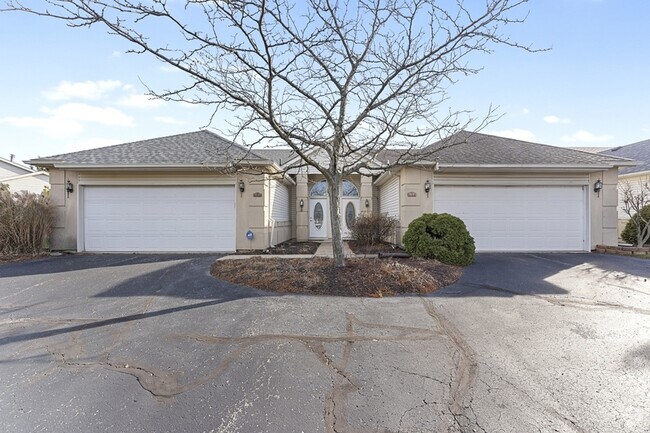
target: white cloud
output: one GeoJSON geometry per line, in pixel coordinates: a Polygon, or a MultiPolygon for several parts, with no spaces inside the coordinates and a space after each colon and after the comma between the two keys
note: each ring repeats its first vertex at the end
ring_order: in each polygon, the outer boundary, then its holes
{"type": "Polygon", "coordinates": [[[125,107],[146,109],[157,108],[164,105],[164,101],[160,99],[154,98],[148,95],[134,93],[125,97],[121,98],[118,102],[118,104],[125,107]]]}
{"type": "Polygon", "coordinates": [[[522,113],[525,115],[529,114],[530,110],[528,108],[524,107],[522,110],[522,113]]]}
{"type": "Polygon", "coordinates": [[[101,98],[107,93],[118,88],[122,87],[122,83],[117,80],[102,80],[98,81],[72,82],[67,81],[63,81],[53,89],[48,91],[43,92],[43,96],[49,100],[62,101],[74,99],[97,100],[101,98]]]}
{"type": "Polygon", "coordinates": [[[588,143],[605,142],[610,140],[614,137],[610,135],[596,135],[584,130],[580,130],[573,134],[567,136],[563,136],[562,139],[565,142],[574,143],[572,142],[588,143]]]}
{"type": "Polygon", "coordinates": [[[160,116],[156,117],[153,118],[156,122],[173,125],[182,125],[186,124],[186,122],[170,116],[160,116]]]}
{"type": "Polygon", "coordinates": [[[116,58],[117,58],[121,57],[122,53],[119,51],[116,50],[111,53],[111,57],[116,58]]]}
{"type": "Polygon", "coordinates": [[[557,116],[553,115],[548,115],[543,117],[543,119],[546,123],[551,124],[569,124],[570,122],[571,121],[567,118],[561,118],[557,116]]]}
{"type": "Polygon", "coordinates": [[[75,120],[65,119],[54,117],[46,117],[40,118],[25,116],[27,117],[10,117],[0,118],[0,123],[8,124],[15,127],[24,128],[33,128],[42,130],[45,135],[52,137],[63,138],[75,135],[81,133],[83,130],[83,125],[75,120]]]}
{"type": "Polygon", "coordinates": [[[97,107],[82,103],[68,103],[54,108],[43,108],[42,112],[47,115],[43,117],[24,116],[26,117],[8,117],[0,118],[0,123],[8,124],[20,128],[34,128],[42,130],[43,133],[51,137],[64,138],[74,136],[84,131],[84,123],[94,123],[112,126],[134,126],[133,118],[114,108],[108,107],[97,107]]]}
{"type": "Polygon", "coordinates": [[[85,122],[91,122],[113,126],[133,126],[133,118],[119,110],[111,107],[97,107],[82,103],[69,103],[60,106],[54,109],[44,108],[43,112],[54,117],[85,122]]]}
{"type": "Polygon", "coordinates": [[[531,141],[535,140],[535,134],[529,130],[523,129],[509,129],[511,130],[491,131],[487,133],[490,134],[507,138],[510,138],[525,141],[531,141]]]}

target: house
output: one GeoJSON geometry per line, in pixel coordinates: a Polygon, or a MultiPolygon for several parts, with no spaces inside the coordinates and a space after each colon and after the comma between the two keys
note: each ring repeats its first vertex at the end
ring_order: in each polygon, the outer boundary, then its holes
{"type": "Polygon", "coordinates": [[[629,220],[629,216],[623,210],[622,195],[622,190],[628,183],[634,192],[640,191],[642,185],[646,182],[650,182],[650,140],[646,140],[623,146],[603,148],[579,148],[582,150],[599,153],[599,154],[630,159],[636,162],[636,166],[621,166],[619,169],[619,195],[618,218],[619,233],[623,230],[626,224],[629,220]]]}
{"type": "MultiPolygon", "coordinates": [[[[297,167],[295,153],[285,149],[248,150],[206,130],[43,158],[27,161],[50,172],[51,198],[56,207],[57,221],[52,240],[54,249],[99,252],[228,251],[263,248],[292,238],[322,240],[330,237],[327,183],[313,168],[297,167]]],[[[598,244],[617,245],[617,192],[618,168],[633,165],[631,160],[475,133],[462,132],[435,144],[439,149],[434,160],[419,161],[379,173],[354,174],[342,182],[343,237],[350,237],[349,226],[358,214],[380,212],[399,219],[399,228],[394,238],[398,243],[412,220],[426,212],[447,212],[462,218],[475,238],[478,251],[589,251],[598,244]],[[448,148],[449,140],[459,143],[448,148]]],[[[398,151],[390,150],[375,155],[375,161],[394,159],[398,151]]]]}
{"type": "Polygon", "coordinates": [[[49,177],[47,172],[43,171],[36,171],[28,167],[19,164],[13,161],[13,154],[10,159],[0,158],[0,184],[6,184],[12,192],[25,191],[38,194],[42,193],[45,188],[49,187],[49,177]]]}

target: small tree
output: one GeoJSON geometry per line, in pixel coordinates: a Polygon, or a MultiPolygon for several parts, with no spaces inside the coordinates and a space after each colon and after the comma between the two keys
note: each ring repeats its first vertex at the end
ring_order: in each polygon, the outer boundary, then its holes
{"type": "Polygon", "coordinates": [[[629,182],[624,182],[620,187],[622,202],[622,210],[629,216],[635,230],[636,246],[641,247],[650,240],[650,217],[647,213],[643,211],[645,207],[650,206],[650,179],[643,181],[639,181],[637,185],[633,185],[629,182]]]}

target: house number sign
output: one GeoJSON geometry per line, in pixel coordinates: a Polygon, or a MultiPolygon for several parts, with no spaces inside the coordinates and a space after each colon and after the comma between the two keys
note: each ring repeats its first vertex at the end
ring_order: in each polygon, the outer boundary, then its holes
{"type": "Polygon", "coordinates": [[[407,197],[415,197],[417,196],[416,192],[408,192],[407,195],[407,197]]]}
{"type": "Polygon", "coordinates": [[[253,197],[260,198],[258,197],[262,197],[262,193],[258,192],[255,192],[253,195],[253,197]]]}

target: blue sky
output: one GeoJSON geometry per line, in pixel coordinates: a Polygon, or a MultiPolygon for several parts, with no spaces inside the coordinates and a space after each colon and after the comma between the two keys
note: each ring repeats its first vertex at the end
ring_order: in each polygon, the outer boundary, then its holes
{"type": "MultiPolygon", "coordinates": [[[[506,32],[515,40],[551,50],[534,54],[499,46],[492,55],[477,57],[476,64],[485,68],[477,75],[461,79],[450,91],[454,107],[473,110],[480,116],[490,105],[499,107],[500,119],[486,128],[485,132],[559,146],[606,146],[623,145],[650,138],[650,31],[646,28],[650,17],[650,2],[643,0],[532,0],[526,7],[531,13],[524,24],[507,28],[506,32]]],[[[172,88],[183,76],[146,55],[125,54],[130,45],[100,29],[72,29],[59,21],[16,13],[0,13],[0,33],[2,60],[0,71],[0,156],[7,158],[13,153],[19,160],[196,130],[207,124],[211,112],[205,108],[152,100],[145,96],[145,83],[155,88],[172,88]]],[[[228,114],[217,115],[217,123],[228,114]]]]}

